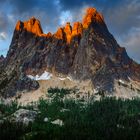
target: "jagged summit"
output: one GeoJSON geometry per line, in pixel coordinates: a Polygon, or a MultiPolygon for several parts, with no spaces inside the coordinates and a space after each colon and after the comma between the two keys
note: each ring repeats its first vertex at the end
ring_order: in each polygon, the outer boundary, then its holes
{"type": "Polygon", "coordinates": [[[62,39],[63,41],[65,37],[63,28],[59,28],[55,34],[55,37],[58,39],[62,39]]]}
{"type": "Polygon", "coordinates": [[[36,34],[34,35],[39,35],[43,34],[42,28],[39,20],[34,17],[32,17],[27,21],[23,21],[25,22],[19,21],[17,23],[15,29],[16,31],[20,31],[25,30],[29,32],[36,34]]]}
{"type": "Polygon", "coordinates": [[[82,23],[76,22],[72,25],[68,22],[64,27],[60,27],[53,35],[52,33],[44,34],[41,27],[40,21],[33,17],[27,21],[18,21],[16,26],[11,44],[7,56],[4,60],[4,65],[0,73],[0,92],[6,96],[10,96],[16,94],[17,91],[26,90],[31,90],[35,89],[39,87],[38,82],[30,79],[26,75],[42,75],[46,70],[56,76],[60,75],[65,77],[67,76],[74,80],[81,82],[81,81],[85,82],[86,80],[90,81],[93,90],[99,88],[97,89],[107,91],[109,92],[116,91],[115,81],[121,79],[128,82],[133,81],[140,82],[140,65],[133,61],[127,54],[126,49],[119,46],[119,45],[112,35],[108,30],[103,17],[95,8],[88,8],[84,17],[82,23]]]}
{"type": "Polygon", "coordinates": [[[72,29],[72,36],[78,35],[82,35],[83,30],[83,26],[82,23],[78,22],[75,22],[72,29]]]}
{"type": "MultiPolygon", "coordinates": [[[[82,23],[78,22],[75,22],[72,27],[70,23],[71,22],[67,22],[65,26],[64,27],[60,27],[54,35],[56,38],[65,40],[68,43],[70,43],[73,36],[82,35],[83,29],[84,28],[88,28],[89,25],[93,22],[102,23],[102,24],[104,23],[105,25],[104,20],[102,14],[101,14],[94,8],[88,8],[87,7],[86,12],[84,16],[83,21],[82,23]]],[[[25,30],[29,32],[39,36],[43,36],[45,37],[49,36],[50,38],[50,34],[48,35],[48,34],[44,34],[42,30],[42,28],[39,20],[34,17],[32,17],[27,21],[23,21],[25,22],[19,21],[17,23],[15,29],[17,31],[21,31],[25,30]]]]}
{"type": "Polygon", "coordinates": [[[71,39],[72,32],[72,28],[69,21],[68,23],[67,21],[65,28],[64,26],[64,31],[66,35],[67,42],[70,43],[71,39]]]}
{"type": "Polygon", "coordinates": [[[102,14],[98,12],[95,8],[87,8],[86,11],[86,13],[83,19],[83,23],[82,23],[84,28],[88,28],[88,27],[92,22],[96,22],[102,24],[104,24],[104,19],[102,14]]]}
{"type": "Polygon", "coordinates": [[[73,39],[73,37],[77,36],[81,36],[83,31],[83,27],[82,23],[78,22],[76,22],[72,25],[74,26],[71,26],[70,22],[67,22],[65,26],[61,28],[59,28],[55,34],[55,36],[56,38],[61,39],[63,40],[69,44],[70,44],[72,39],[73,39]]]}

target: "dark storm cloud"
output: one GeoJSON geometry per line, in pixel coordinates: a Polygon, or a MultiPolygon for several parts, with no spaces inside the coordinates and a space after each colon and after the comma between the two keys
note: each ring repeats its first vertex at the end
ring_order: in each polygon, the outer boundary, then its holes
{"type": "Polygon", "coordinates": [[[7,29],[8,23],[6,16],[4,13],[0,12],[0,31],[5,30],[7,29]]]}
{"type": "Polygon", "coordinates": [[[8,24],[8,20],[6,16],[3,12],[0,12],[0,40],[6,40],[7,39],[7,35],[6,31],[7,31],[9,25],[8,24]]]}
{"type": "MultiPolygon", "coordinates": [[[[23,19],[28,18],[32,16],[35,16],[41,20],[43,24],[48,24],[48,26],[54,26],[58,25],[60,13],[63,11],[67,11],[67,10],[71,11],[73,18],[77,18],[78,13],[80,12],[79,9],[80,9],[86,5],[89,6],[95,6],[100,11],[104,14],[106,20],[109,27],[116,35],[121,33],[122,34],[128,31],[128,29],[134,27],[134,26],[139,28],[140,26],[140,18],[138,18],[138,16],[140,12],[140,1],[138,0],[121,0],[123,1],[117,0],[113,1],[107,0],[5,0],[7,1],[0,0],[1,5],[5,3],[10,4],[8,5],[12,7],[11,13],[17,17],[23,19]]],[[[0,29],[2,25],[0,23],[0,29]]]]}
{"type": "Polygon", "coordinates": [[[116,6],[114,7],[116,8],[109,8],[105,13],[106,19],[108,24],[109,24],[113,31],[114,32],[117,34],[124,34],[128,32],[131,28],[140,28],[140,18],[137,17],[140,16],[140,1],[132,0],[134,1],[130,0],[125,0],[125,3],[120,3],[116,6]]]}
{"type": "MultiPolygon", "coordinates": [[[[46,30],[46,26],[48,30],[53,30],[54,27],[57,26],[58,20],[59,20],[59,16],[60,12],[59,7],[57,0],[6,0],[5,2],[1,0],[0,1],[0,8],[7,5],[8,8],[10,8],[9,13],[5,13],[8,14],[3,17],[5,18],[4,20],[7,18],[9,18],[8,15],[9,14],[13,16],[13,20],[15,21],[15,24],[17,20],[26,20],[31,17],[34,16],[40,20],[43,25],[43,26],[46,30]]],[[[5,11],[8,9],[4,9],[3,7],[3,11],[5,11]]],[[[0,28],[2,28],[2,26],[0,23],[0,28]]],[[[8,21],[7,22],[9,25],[8,21]]]]}
{"type": "Polygon", "coordinates": [[[134,59],[138,61],[140,64],[140,54],[139,56],[140,52],[140,29],[135,29],[137,28],[133,29],[128,33],[128,34],[124,36],[122,41],[121,42],[122,45],[126,47],[127,47],[128,54],[134,59]]]}
{"type": "Polygon", "coordinates": [[[13,0],[15,1],[11,0],[7,0],[14,8],[16,11],[17,12],[20,14],[33,9],[33,8],[37,6],[38,2],[37,0],[13,0]]]}
{"type": "Polygon", "coordinates": [[[7,0],[9,4],[13,7],[13,11],[11,12],[14,12],[15,16],[16,14],[19,15],[17,14],[21,15],[27,13],[30,15],[35,13],[39,11],[42,12],[47,13],[45,14],[51,15],[56,14],[57,8],[55,4],[56,4],[56,0],[14,0],[14,3],[13,0],[7,0]]]}
{"type": "Polygon", "coordinates": [[[67,9],[79,8],[80,7],[87,4],[89,5],[96,6],[104,8],[108,8],[112,7],[112,8],[121,3],[122,4],[124,4],[126,0],[121,1],[119,0],[111,0],[113,1],[107,0],[69,0],[71,1],[65,0],[60,0],[60,1],[62,8],[67,9]]]}

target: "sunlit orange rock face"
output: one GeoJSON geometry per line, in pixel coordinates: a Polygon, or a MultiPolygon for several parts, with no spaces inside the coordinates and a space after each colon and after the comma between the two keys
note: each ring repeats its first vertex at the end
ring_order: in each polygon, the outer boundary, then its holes
{"type": "Polygon", "coordinates": [[[65,37],[64,33],[63,28],[59,28],[55,34],[53,35],[58,39],[62,39],[62,41],[65,37]]]}
{"type": "Polygon", "coordinates": [[[18,31],[23,29],[36,35],[41,36],[39,35],[43,34],[42,27],[41,29],[40,21],[33,17],[27,21],[24,22],[18,21],[16,26],[16,30],[18,31]]]}
{"type": "Polygon", "coordinates": [[[72,32],[72,28],[69,22],[67,22],[65,28],[64,26],[64,31],[66,35],[67,43],[70,43],[71,39],[72,32]]]}
{"type": "Polygon", "coordinates": [[[72,32],[72,36],[81,35],[82,35],[83,31],[83,25],[79,22],[75,22],[73,26],[72,32]]]}
{"type": "Polygon", "coordinates": [[[69,22],[67,22],[65,26],[66,27],[61,28],[60,27],[54,35],[57,39],[61,39],[65,41],[69,44],[70,44],[72,37],[77,36],[81,35],[79,36],[81,36],[83,31],[83,26],[80,22],[76,22],[72,25],[74,26],[72,27],[69,22]]]}
{"type": "Polygon", "coordinates": [[[103,16],[99,13],[97,11],[95,8],[89,8],[86,10],[86,14],[83,20],[83,23],[77,22],[76,21],[73,25],[73,28],[70,24],[70,22],[67,22],[65,26],[66,27],[63,27],[59,28],[55,34],[53,36],[51,33],[45,34],[43,33],[40,23],[40,21],[33,17],[27,21],[21,22],[22,21],[18,21],[16,26],[16,30],[19,31],[23,30],[23,29],[38,36],[46,37],[50,37],[54,36],[55,38],[63,40],[69,44],[70,44],[72,37],[77,36],[81,36],[83,32],[84,27],[85,28],[89,28],[87,27],[94,21],[101,23],[104,22],[103,16]]]}
{"type": "Polygon", "coordinates": [[[83,23],[77,22],[74,23],[72,27],[68,21],[65,26],[66,27],[61,28],[60,27],[56,33],[55,32],[55,37],[58,39],[63,39],[69,44],[70,44],[72,37],[82,35],[83,31],[84,28],[88,28],[91,23],[94,22],[100,23],[104,23],[104,19],[101,13],[97,12],[98,11],[94,8],[89,8],[86,10],[86,14],[83,19],[83,23]]]}
{"type": "Polygon", "coordinates": [[[86,10],[86,14],[83,19],[83,26],[84,28],[88,28],[88,27],[91,23],[93,21],[100,23],[104,23],[104,19],[101,13],[97,12],[98,11],[94,8],[87,8],[86,10]]]}

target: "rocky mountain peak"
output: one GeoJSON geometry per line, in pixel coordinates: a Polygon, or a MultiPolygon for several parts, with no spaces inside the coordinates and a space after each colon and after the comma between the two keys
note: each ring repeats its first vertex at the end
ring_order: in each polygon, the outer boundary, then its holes
{"type": "Polygon", "coordinates": [[[66,35],[67,43],[70,43],[71,40],[72,28],[69,21],[68,23],[67,21],[65,28],[64,26],[64,31],[66,35]]]}
{"type": "Polygon", "coordinates": [[[41,26],[40,21],[34,17],[32,17],[27,21],[23,21],[25,22],[19,21],[17,22],[15,30],[18,31],[23,31],[24,30],[39,36],[39,35],[43,34],[43,32],[41,26]]]}
{"type": "Polygon", "coordinates": [[[73,26],[72,32],[72,36],[81,35],[82,35],[83,29],[83,25],[79,22],[75,22],[73,26]]]}
{"type": "Polygon", "coordinates": [[[58,39],[64,40],[65,37],[64,30],[63,28],[58,28],[57,32],[53,35],[58,39]]]}
{"type": "Polygon", "coordinates": [[[92,22],[96,22],[100,24],[103,23],[104,23],[104,19],[102,14],[98,12],[95,8],[87,8],[86,11],[86,13],[83,19],[83,26],[84,28],[88,28],[88,27],[92,22]]]}
{"type": "Polygon", "coordinates": [[[98,88],[102,90],[109,91],[115,90],[114,85],[114,81],[119,79],[128,80],[129,82],[129,78],[136,81],[140,81],[140,65],[133,61],[127,54],[125,48],[120,47],[117,42],[113,36],[108,30],[103,17],[95,8],[88,8],[85,15],[82,23],[76,21],[72,27],[68,21],[64,27],[59,28],[55,34],[47,33],[49,34],[43,34],[40,22],[35,17],[23,22],[18,20],[16,27],[10,47],[6,59],[5,57],[4,65],[0,73],[0,93],[8,95],[12,93],[14,95],[18,90],[22,90],[26,89],[31,90],[35,89],[39,87],[38,82],[32,80],[26,75],[41,75],[44,71],[48,71],[55,75],[71,76],[73,80],[80,81],[90,80],[92,84],[92,88],[98,88]]]}

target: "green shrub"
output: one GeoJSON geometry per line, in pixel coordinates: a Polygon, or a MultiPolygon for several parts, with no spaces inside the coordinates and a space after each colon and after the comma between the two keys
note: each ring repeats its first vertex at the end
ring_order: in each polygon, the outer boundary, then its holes
{"type": "Polygon", "coordinates": [[[12,101],[12,102],[8,104],[0,103],[0,112],[5,116],[11,115],[13,113],[19,108],[17,101],[12,101]]]}
{"type": "Polygon", "coordinates": [[[72,89],[68,89],[62,88],[60,89],[56,87],[57,88],[50,88],[48,89],[48,93],[49,97],[55,96],[63,98],[64,96],[71,93],[72,91],[72,89]]]}

